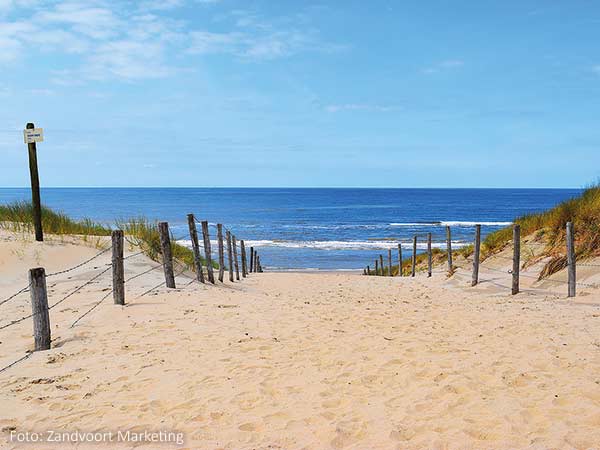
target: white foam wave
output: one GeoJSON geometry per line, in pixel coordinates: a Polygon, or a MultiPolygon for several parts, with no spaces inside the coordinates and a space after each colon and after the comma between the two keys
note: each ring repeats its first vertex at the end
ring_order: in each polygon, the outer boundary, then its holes
{"type": "Polygon", "coordinates": [[[508,226],[512,224],[512,222],[494,221],[441,221],[439,222],[432,222],[410,223],[391,223],[388,225],[393,226],[400,227],[404,226],[408,227],[423,226],[444,226],[467,227],[472,227],[478,224],[484,226],[508,226]]]}

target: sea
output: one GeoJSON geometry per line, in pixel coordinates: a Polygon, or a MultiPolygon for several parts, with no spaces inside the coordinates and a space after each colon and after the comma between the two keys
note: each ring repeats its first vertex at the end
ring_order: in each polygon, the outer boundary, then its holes
{"type": "MultiPolygon", "coordinates": [[[[211,225],[222,223],[240,239],[244,239],[247,247],[253,246],[259,253],[265,270],[361,270],[391,248],[396,258],[398,242],[402,245],[404,255],[408,256],[412,248],[412,239],[416,234],[418,253],[426,250],[426,233],[432,233],[433,247],[445,248],[445,227],[451,226],[453,248],[458,248],[473,242],[475,224],[482,224],[482,236],[511,224],[515,218],[525,214],[542,211],[581,193],[581,189],[462,189],[306,188],[42,188],[41,193],[43,204],[78,219],[87,218],[110,226],[133,217],[144,217],[153,221],[168,221],[174,237],[185,245],[189,245],[187,214],[192,212],[198,220],[207,220],[211,225]]],[[[26,188],[0,188],[0,204],[21,200],[30,200],[30,190],[26,188]]],[[[211,226],[210,231],[214,240],[215,228],[211,226]]]]}

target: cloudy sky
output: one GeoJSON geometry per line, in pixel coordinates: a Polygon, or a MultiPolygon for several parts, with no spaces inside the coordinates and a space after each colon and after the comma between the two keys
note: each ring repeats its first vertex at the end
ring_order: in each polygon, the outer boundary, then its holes
{"type": "Polygon", "coordinates": [[[1,186],[27,186],[28,180],[27,156],[21,130],[30,120],[45,130],[45,142],[37,145],[43,186],[374,186],[407,187],[579,187],[600,177],[600,3],[593,0],[372,1],[102,0],[0,0],[0,120],[1,186]]]}

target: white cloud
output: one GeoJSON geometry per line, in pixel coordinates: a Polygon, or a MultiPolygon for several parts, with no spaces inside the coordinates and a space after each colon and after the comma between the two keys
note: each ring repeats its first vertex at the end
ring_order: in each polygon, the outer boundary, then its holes
{"type": "Polygon", "coordinates": [[[370,104],[350,103],[346,104],[334,104],[326,106],[325,109],[327,112],[334,113],[344,111],[360,111],[383,112],[388,112],[393,111],[399,108],[395,106],[385,105],[370,104]]]}

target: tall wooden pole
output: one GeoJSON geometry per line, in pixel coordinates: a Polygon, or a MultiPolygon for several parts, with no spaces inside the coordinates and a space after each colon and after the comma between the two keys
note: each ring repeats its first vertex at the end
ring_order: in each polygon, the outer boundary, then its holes
{"type": "Polygon", "coordinates": [[[575,255],[574,234],[574,230],[572,222],[568,222],[566,225],[566,234],[568,274],[568,297],[576,297],[576,260],[575,255]]]}
{"type": "Polygon", "coordinates": [[[115,304],[120,305],[125,305],[125,292],[124,269],[124,260],[123,256],[124,250],[124,235],[122,230],[114,230],[111,237],[112,243],[112,268],[113,290],[113,299],[115,304]]]}
{"type": "Polygon", "coordinates": [[[392,271],[392,250],[390,249],[388,249],[388,276],[393,276],[392,271]]]}
{"type": "MultiPolygon", "coordinates": [[[[41,201],[39,177],[38,168],[36,142],[28,143],[29,167],[30,171],[33,217],[36,241],[43,242],[42,216],[41,209],[41,201]]],[[[35,127],[33,123],[27,123],[26,128],[29,129],[34,129],[35,127]]]]}
{"type": "Polygon", "coordinates": [[[212,261],[211,248],[210,236],[209,231],[208,221],[202,221],[201,223],[202,227],[203,239],[205,255],[205,261],[207,268],[207,273],[209,282],[213,284],[215,283],[212,261]]]}
{"type": "Polygon", "coordinates": [[[232,244],[231,233],[228,231],[226,231],[227,250],[228,254],[229,281],[234,282],[234,272],[233,253],[232,244]]]}
{"type": "Polygon", "coordinates": [[[237,248],[237,244],[235,235],[231,234],[233,251],[234,263],[236,280],[239,281],[240,279],[239,268],[238,255],[237,248]]]}
{"type": "Polygon", "coordinates": [[[194,258],[194,263],[196,271],[196,277],[201,283],[205,283],[200,252],[199,245],[198,235],[197,231],[195,218],[193,214],[188,214],[187,218],[189,231],[192,247],[194,258]]]}
{"type": "Polygon", "coordinates": [[[252,245],[250,248],[250,263],[249,272],[252,273],[254,268],[254,248],[252,245]]]}
{"type": "Polygon", "coordinates": [[[512,280],[512,286],[511,291],[512,295],[519,293],[519,283],[520,261],[520,225],[516,224],[513,227],[513,257],[512,280]]]}
{"type": "Polygon", "coordinates": [[[241,255],[242,269],[242,276],[245,278],[247,275],[247,258],[244,240],[240,240],[241,255]]]}
{"type": "Polygon", "coordinates": [[[476,286],[478,283],[479,268],[480,260],[481,235],[481,225],[477,223],[475,230],[474,250],[473,259],[472,285],[472,286],[476,286]]]}
{"type": "Polygon", "coordinates": [[[411,276],[415,278],[416,270],[417,248],[417,236],[413,236],[413,242],[412,261],[412,265],[411,276]]]}
{"type": "Polygon", "coordinates": [[[222,224],[217,224],[217,239],[218,243],[219,263],[219,271],[218,278],[220,282],[223,282],[224,276],[225,267],[224,248],[224,241],[222,228],[223,228],[222,224]]]}
{"type": "Polygon", "coordinates": [[[447,251],[448,269],[448,273],[450,276],[453,272],[452,250],[451,237],[451,231],[450,226],[446,226],[446,231],[447,251]]]}
{"type": "Polygon", "coordinates": [[[163,266],[166,286],[169,288],[174,288],[177,286],[175,284],[172,255],[171,244],[169,229],[167,222],[161,222],[158,224],[163,262],[163,266]]]}
{"type": "Polygon", "coordinates": [[[379,257],[380,268],[381,276],[385,275],[384,274],[384,268],[383,255],[380,254],[379,257]]]}
{"type": "Polygon", "coordinates": [[[398,243],[398,276],[402,276],[402,248],[400,243],[398,243]]]}

